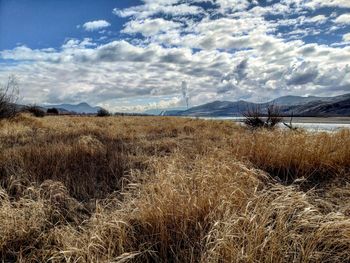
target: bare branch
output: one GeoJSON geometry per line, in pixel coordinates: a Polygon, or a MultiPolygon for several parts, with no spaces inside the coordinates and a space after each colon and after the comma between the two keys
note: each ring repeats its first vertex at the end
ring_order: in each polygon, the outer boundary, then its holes
{"type": "Polygon", "coordinates": [[[17,79],[15,75],[10,75],[6,83],[0,87],[0,119],[5,118],[10,118],[14,117],[17,113],[17,109],[16,104],[18,100],[19,94],[19,87],[17,79]]]}
{"type": "Polygon", "coordinates": [[[278,125],[283,120],[279,107],[272,104],[273,105],[268,105],[266,109],[267,113],[264,114],[262,110],[261,110],[259,106],[256,106],[250,109],[245,113],[243,113],[244,118],[245,116],[244,123],[250,128],[254,128],[252,129],[261,128],[266,128],[271,129],[278,125]]]}
{"type": "Polygon", "coordinates": [[[286,127],[292,130],[297,130],[297,127],[293,127],[292,120],[293,122],[293,114],[294,116],[293,111],[290,118],[289,124],[288,124],[284,122],[283,123],[286,127]]]}

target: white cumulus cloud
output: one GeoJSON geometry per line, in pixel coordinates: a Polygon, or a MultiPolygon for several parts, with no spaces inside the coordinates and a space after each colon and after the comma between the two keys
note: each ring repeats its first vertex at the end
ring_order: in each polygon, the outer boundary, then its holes
{"type": "Polygon", "coordinates": [[[328,7],[337,7],[346,8],[350,8],[350,1],[346,0],[307,0],[306,3],[306,5],[313,8],[328,7]]]}
{"type": "Polygon", "coordinates": [[[344,34],[343,37],[343,41],[348,42],[350,42],[350,33],[346,33],[348,34],[344,34]]]}
{"type": "MultiPolygon", "coordinates": [[[[335,11],[333,16],[328,16],[320,11],[315,12],[312,8],[331,7],[348,7],[349,0],[283,0],[276,2],[266,1],[267,5],[259,5],[260,1],[242,0],[143,0],[140,5],[122,9],[115,9],[113,13],[126,19],[120,34],[121,40],[106,40],[102,43],[95,39],[68,39],[60,48],[34,49],[27,46],[20,46],[6,50],[0,50],[0,59],[14,60],[14,63],[2,63],[0,70],[0,83],[11,73],[18,74],[25,89],[20,91],[25,103],[54,103],[67,102],[76,103],[85,101],[94,105],[105,105],[112,110],[121,111],[142,111],[147,109],[185,106],[184,98],[189,98],[189,104],[193,106],[215,100],[232,100],[243,99],[257,101],[275,98],[282,95],[317,95],[322,96],[337,95],[348,92],[350,88],[350,33],[342,34],[348,26],[349,14],[335,11]],[[338,37],[333,40],[339,42],[339,35],[344,41],[335,45],[311,41],[307,44],[303,36],[316,36],[319,40],[324,32],[329,36],[333,31],[338,37]],[[190,88],[185,97],[180,87],[183,80],[190,88]],[[200,7],[199,2],[211,3],[213,8],[207,9],[200,7]],[[281,19],[271,18],[271,13],[281,19]]],[[[99,30],[110,25],[107,21],[99,20],[85,23],[82,27],[86,30],[99,30]]]]}
{"type": "Polygon", "coordinates": [[[343,14],[339,16],[335,19],[335,23],[344,24],[350,24],[350,14],[343,14]]]}
{"type": "Polygon", "coordinates": [[[93,21],[90,21],[83,24],[83,26],[84,30],[89,31],[95,31],[104,28],[109,27],[111,24],[108,22],[104,20],[97,20],[93,21]]]}
{"type": "Polygon", "coordinates": [[[181,23],[170,21],[160,18],[155,18],[157,19],[134,20],[131,21],[126,24],[124,29],[121,31],[124,33],[132,34],[136,33],[140,33],[145,36],[148,37],[162,32],[166,32],[172,29],[175,29],[181,27],[181,23]]]}

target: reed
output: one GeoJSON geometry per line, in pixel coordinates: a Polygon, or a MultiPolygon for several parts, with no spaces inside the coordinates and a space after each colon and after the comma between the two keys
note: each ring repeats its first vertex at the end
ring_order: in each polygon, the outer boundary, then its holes
{"type": "Polygon", "coordinates": [[[350,130],[344,130],[333,133],[310,133],[305,131],[259,130],[251,131],[227,121],[210,121],[163,117],[98,117],[49,116],[39,119],[24,113],[10,120],[1,120],[0,126],[0,259],[5,262],[350,262],[350,207],[348,201],[350,194],[350,130]]]}

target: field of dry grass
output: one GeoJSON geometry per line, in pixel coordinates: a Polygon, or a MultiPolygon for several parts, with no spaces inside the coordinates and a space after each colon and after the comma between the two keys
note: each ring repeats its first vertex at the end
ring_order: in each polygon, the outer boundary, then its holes
{"type": "Polygon", "coordinates": [[[350,130],[344,130],[334,133],[309,133],[302,131],[250,131],[229,122],[157,117],[53,117],[37,118],[27,115],[20,115],[11,121],[0,121],[0,259],[4,262],[350,262],[350,130]]]}

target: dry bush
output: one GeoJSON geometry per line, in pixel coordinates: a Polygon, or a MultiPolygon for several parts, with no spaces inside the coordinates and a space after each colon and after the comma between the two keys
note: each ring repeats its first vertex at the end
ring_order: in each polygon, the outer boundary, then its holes
{"type": "Polygon", "coordinates": [[[36,105],[28,105],[30,106],[26,106],[23,110],[25,112],[27,112],[31,114],[36,117],[43,117],[47,114],[46,113],[43,109],[36,105]]]}
{"type": "Polygon", "coordinates": [[[59,115],[59,110],[56,108],[48,108],[46,112],[47,114],[58,115],[59,115]]]}
{"type": "Polygon", "coordinates": [[[17,114],[16,104],[18,97],[18,83],[16,77],[13,75],[11,75],[3,86],[0,86],[0,119],[11,118],[15,117],[17,114]]]}
{"type": "Polygon", "coordinates": [[[244,113],[243,112],[244,120],[243,122],[248,128],[253,129],[264,128],[271,129],[275,128],[278,124],[282,122],[283,118],[280,110],[278,106],[271,104],[272,105],[268,105],[266,109],[266,113],[263,112],[259,106],[256,106],[252,108],[248,109],[248,111],[244,113]]]}
{"type": "Polygon", "coordinates": [[[197,120],[161,117],[156,118],[128,117],[97,118],[93,117],[50,117],[39,119],[26,115],[21,115],[11,120],[3,120],[0,132],[0,257],[3,262],[349,262],[350,237],[349,198],[350,135],[348,130],[332,133],[316,133],[267,130],[248,131],[230,122],[197,120]],[[281,179],[291,185],[280,184],[281,179]]]}
{"type": "Polygon", "coordinates": [[[97,113],[97,116],[100,117],[106,117],[111,116],[111,113],[107,110],[103,108],[100,108],[97,113]]]}
{"type": "Polygon", "coordinates": [[[243,121],[246,126],[252,128],[263,128],[265,124],[265,121],[263,120],[262,113],[258,107],[254,107],[256,108],[248,109],[248,111],[244,113],[243,112],[244,120],[245,121],[243,121]]]}

